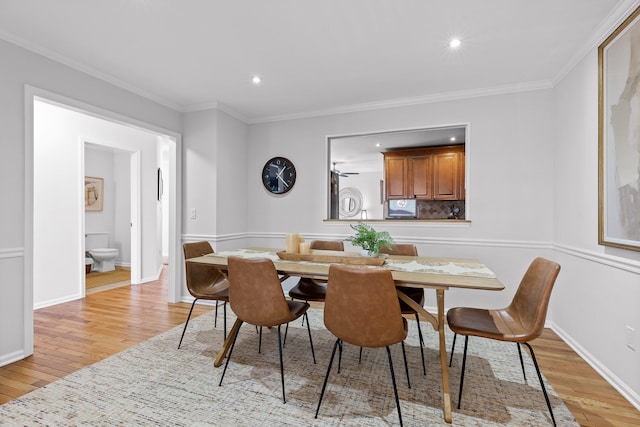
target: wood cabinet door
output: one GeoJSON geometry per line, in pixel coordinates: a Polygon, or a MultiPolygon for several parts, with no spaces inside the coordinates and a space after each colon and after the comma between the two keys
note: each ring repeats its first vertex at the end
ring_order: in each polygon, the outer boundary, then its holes
{"type": "Polygon", "coordinates": [[[433,198],[437,200],[456,200],[460,198],[460,185],[459,181],[460,177],[458,157],[458,153],[442,153],[433,155],[434,181],[434,191],[433,198]]]}
{"type": "Polygon", "coordinates": [[[386,199],[402,199],[407,198],[408,191],[407,174],[408,176],[407,163],[407,159],[404,157],[389,157],[385,159],[385,175],[386,181],[385,185],[386,193],[386,199]]]}
{"type": "Polygon", "coordinates": [[[410,168],[411,173],[410,192],[410,196],[419,199],[425,199],[430,200],[433,196],[432,162],[432,155],[427,155],[425,156],[417,156],[409,158],[411,167],[410,168]]]}

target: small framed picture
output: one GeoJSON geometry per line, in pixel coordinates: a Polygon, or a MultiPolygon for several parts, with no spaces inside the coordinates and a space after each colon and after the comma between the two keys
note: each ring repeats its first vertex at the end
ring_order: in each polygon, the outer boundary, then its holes
{"type": "Polygon", "coordinates": [[[103,211],[104,193],[104,178],[91,177],[85,176],[85,211],[103,211]]]}

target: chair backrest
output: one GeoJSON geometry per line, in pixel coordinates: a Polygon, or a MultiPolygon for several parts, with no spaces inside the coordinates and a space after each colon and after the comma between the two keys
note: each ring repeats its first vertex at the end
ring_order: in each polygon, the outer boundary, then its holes
{"type": "Polygon", "coordinates": [[[344,251],[344,245],[343,241],[318,240],[313,240],[310,244],[310,249],[323,250],[344,251]]]}
{"type": "Polygon", "coordinates": [[[520,322],[527,332],[526,341],[536,338],[540,335],[544,327],[549,300],[555,282],[560,270],[560,265],[556,263],[543,258],[536,258],[530,265],[522,279],[510,305],[505,309],[509,314],[520,321],[520,322]]]}
{"type": "Polygon", "coordinates": [[[270,259],[261,258],[257,259],[246,259],[238,257],[228,257],[229,302],[232,309],[239,319],[251,324],[259,326],[274,326],[285,323],[291,319],[291,312],[287,303],[277,272],[273,263],[270,259]]]}
{"type": "Polygon", "coordinates": [[[183,243],[183,250],[185,259],[187,259],[202,256],[207,254],[214,253],[214,251],[209,242],[205,241],[199,241],[201,242],[183,243]]]}
{"type": "Polygon", "coordinates": [[[327,329],[340,339],[354,345],[368,347],[382,347],[403,341],[406,336],[406,321],[401,314],[399,301],[391,271],[382,269],[370,269],[336,264],[332,264],[330,268],[324,310],[324,322],[327,329]]]}
{"type": "MultiPolygon", "coordinates": [[[[185,263],[187,288],[192,295],[198,298],[203,298],[202,292],[211,288],[212,284],[218,284],[222,283],[226,280],[226,276],[213,266],[202,264],[197,264],[185,263]]],[[[184,258],[187,259],[215,253],[209,242],[205,241],[200,242],[184,243],[183,246],[184,258]]]]}
{"type": "Polygon", "coordinates": [[[418,252],[416,246],[413,244],[394,244],[390,247],[381,247],[379,252],[383,254],[395,255],[404,256],[418,256],[418,252]]]}

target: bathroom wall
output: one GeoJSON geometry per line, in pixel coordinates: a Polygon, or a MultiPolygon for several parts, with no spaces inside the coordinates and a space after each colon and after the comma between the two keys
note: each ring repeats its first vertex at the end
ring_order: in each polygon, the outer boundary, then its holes
{"type": "Polygon", "coordinates": [[[109,247],[119,249],[119,254],[115,264],[129,268],[131,264],[130,217],[131,204],[130,197],[130,153],[114,150],[108,147],[90,144],[85,145],[85,176],[104,178],[104,205],[102,211],[85,211],[85,233],[98,232],[107,232],[109,236],[109,247]]]}

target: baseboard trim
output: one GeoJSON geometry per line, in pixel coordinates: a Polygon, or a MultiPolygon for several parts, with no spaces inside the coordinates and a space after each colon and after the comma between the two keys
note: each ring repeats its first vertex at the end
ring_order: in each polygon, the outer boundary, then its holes
{"type": "Polygon", "coordinates": [[[575,341],[572,337],[553,322],[548,322],[550,328],[585,361],[627,400],[637,409],[640,410],[640,395],[632,390],[629,386],[603,364],[583,347],[575,341]]]}
{"type": "Polygon", "coordinates": [[[34,304],[34,310],[41,309],[39,308],[44,308],[59,304],[76,300],[82,298],[82,295],[79,293],[77,293],[72,295],[68,295],[64,297],[50,300],[38,303],[39,304],[34,304]]]}
{"type": "Polygon", "coordinates": [[[4,355],[3,356],[0,360],[0,367],[3,366],[16,362],[25,358],[31,355],[32,353],[28,354],[23,349],[4,355]]]}

